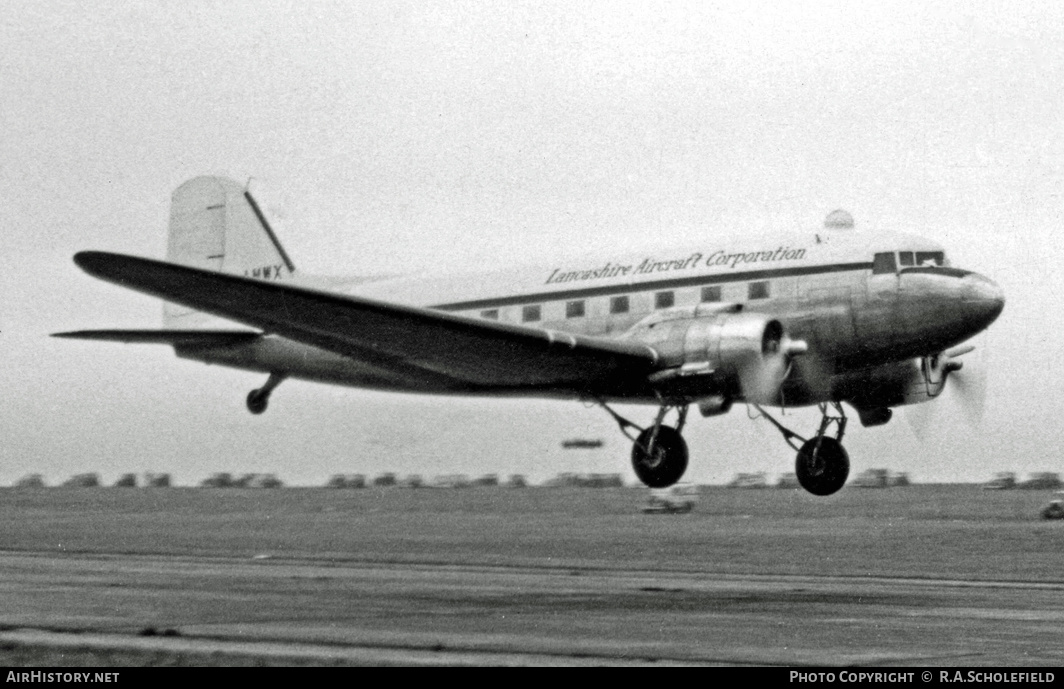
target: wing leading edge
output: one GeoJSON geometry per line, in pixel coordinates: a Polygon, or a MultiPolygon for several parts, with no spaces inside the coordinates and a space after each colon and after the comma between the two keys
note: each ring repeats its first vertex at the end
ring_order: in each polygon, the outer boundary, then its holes
{"type": "MultiPolygon", "coordinates": [[[[251,326],[358,360],[408,373],[421,371],[427,377],[452,379],[456,388],[546,391],[597,394],[645,392],[647,376],[658,368],[658,352],[640,343],[574,335],[513,324],[486,321],[454,314],[252,279],[153,260],[104,252],[81,252],[73,258],[78,266],[94,277],[251,326]]],[[[123,339],[97,335],[102,331],[84,331],[62,335],[95,339],[123,339]]],[[[148,341],[147,336],[124,339],[148,341]]]]}
{"type": "Polygon", "coordinates": [[[159,330],[89,330],[54,333],[53,337],[141,344],[167,344],[177,346],[204,345],[210,346],[240,344],[252,341],[262,337],[262,333],[250,331],[179,330],[169,329],[159,330]]]}

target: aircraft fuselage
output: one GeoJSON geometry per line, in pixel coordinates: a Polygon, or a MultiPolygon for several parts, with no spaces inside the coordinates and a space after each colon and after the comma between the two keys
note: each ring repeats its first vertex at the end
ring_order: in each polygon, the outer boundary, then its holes
{"type": "MultiPolygon", "coordinates": [[[[659,404],[664,397],[676,403],[709,402],[703,413],[712,413],[712,400],[743,402],[743,395],[715,365],[717,351],[706,354],[699,344],[742,314],[779,320],[789,337],[809,345],[770,404],[791,406],[845,400],[866,411],[925,400],[933,394],[934,374],[919,362],[970,338],[987,327],[1001,312],[1004,301],[1001,289],[987,277],[949,266],[943,247],[917,236],[893,233],[861,234],[849,229],[782,237],[707,244],[687,249],[602,258],[548,266],[429,278],[402,278],[365,282],[347,290],[354,295],[549,330],[563,339],[568,334],[636,340],[654,348],[662,358],[661,364],[678,372],[671,381],[619,380],[592,391],[550,386],[530,393],[554,397],[593,396],[600,399],[659,404]]],[[[516,391],[504,385],[435,383],[421,375],[409,375],[269,334],[255,341],[221,346],[177,345],[176,352],[185,358],[316,381],[394,391],[489,395],[530,394],[527,385],[516,391]]]]}

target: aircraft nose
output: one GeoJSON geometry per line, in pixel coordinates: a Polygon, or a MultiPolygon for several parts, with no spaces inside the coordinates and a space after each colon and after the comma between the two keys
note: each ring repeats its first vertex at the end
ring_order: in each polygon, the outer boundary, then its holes
{"type": "Polygon", "coordinates": [[[972,272],[964,278],[965,284],[963,301],[970,317],[982,323],[982,327],[986,327],[995,321],[1002,311],[1005,301],[1003,290],[998,284],[986,277],[972,272]]]}

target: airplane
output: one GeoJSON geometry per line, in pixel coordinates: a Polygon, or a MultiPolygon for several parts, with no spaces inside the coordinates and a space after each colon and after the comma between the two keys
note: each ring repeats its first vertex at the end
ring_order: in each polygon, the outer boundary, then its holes
{"type": "Polygon", "coordinates": [[[594,403],[609,413],[632,443],[631,464],[641,482],[656,489],[678,483],[690,459],[682,434],[690,405],[706,417],[726,414],[738,402],[772,422],[797,454],[795,469],[800,486],[816,495],[832,495],[846,483],[850,458],[842,443],[851,406],[864,427],[887,424],[895,407],[928,402],[938,397],[973,346],[966,342],[996,321],[1004,306],[1003,290],[986,276],[951,266],[941,245],[907,233],[858,231],[847,211],[830,213],[822,229],[770,237],[708,235],[697,246],[599,258],[577,258],[553,265],[446,276],[328,278],[304,275],[295,268],[251,182],[246,187],[224,177],[204,176],[189,180],[173,192],[166,261],[95,251],[77,253],[73,261],[89,275],[163,299],[163,329],[63,331],[55,337],[171,345],[178,357],[269,374],[265,384],[249,392],[246,402],[250,413],[263,414],[276,387],[288,378],[380,390],[449,395],[518,396],[570,399],[594,403]],[[765,407],[791,408],[816,405],[821,415],[819,428],[807,439],[782,424],[765,407]],[[657,406],[652,423],[640,427],[610,407],[618,402],[657,406]]]}

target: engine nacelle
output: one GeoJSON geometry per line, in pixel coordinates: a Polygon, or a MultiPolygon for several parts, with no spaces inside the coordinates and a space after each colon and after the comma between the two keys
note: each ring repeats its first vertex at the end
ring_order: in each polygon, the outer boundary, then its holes
{"type": "MultiPolygon", "coordinates": [[[[949,374],[961,368],[962,364],[945,354],[909,360],[879,367],[874,372],[862,371],[846,377],[840,387],[845,398],[860,410],[865,410],[869,414],[874,410],[928,402],[938,397],[943,391],[949,374]]],[[[862,424],[876,425],[874,418],[869,424],[862,415],[862,424]]]]}
{"type": "Polygon", "coordinates": [[[706,362],[713,369],[734,377],[743,369],[767,356],[779,354],[783,339],[783,327],[779,321],[760,314],[740,313],[720,313],[713,316],[692,321],[684,336],[684,364],[689,365],[706,362]]]}
{"type": "Polygon", "coordinates": [[[633,329],[632,335],[654,347],[662,354],[670,366],[651,378],[665,394],[685,397],[698,401],[702,412],[706,416],[725,413],[735,399],[768,404],[776,403],[780,386],[787,373],[790,357],[806,352],[805,342],[787,339],[781,322],[763,314],[747,313],[732,309],[690,318],[677,318],[674,314],[647,321],[633,329]]]}

